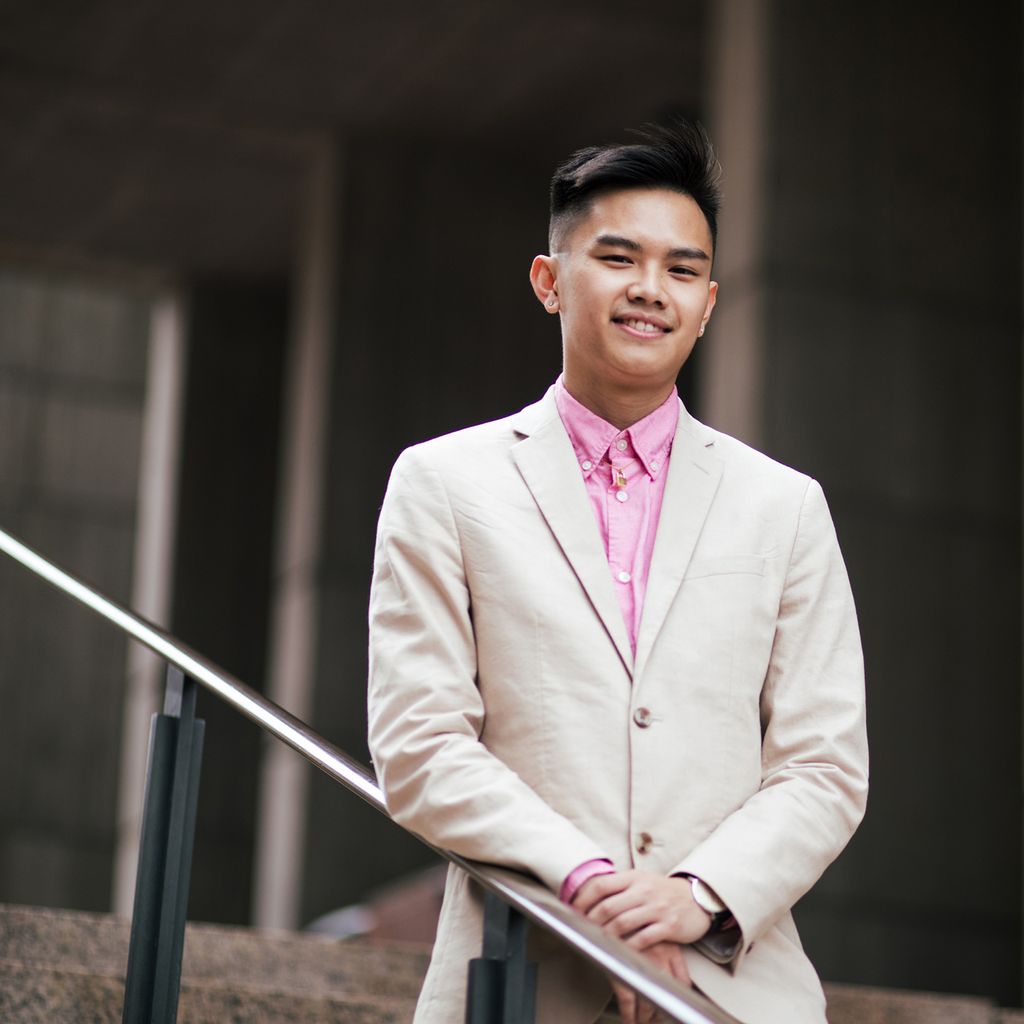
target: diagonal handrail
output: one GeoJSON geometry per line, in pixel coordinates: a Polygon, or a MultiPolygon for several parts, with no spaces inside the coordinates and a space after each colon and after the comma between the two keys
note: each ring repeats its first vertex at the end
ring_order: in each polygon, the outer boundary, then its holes
{"type": "MultiPolygon", "coordinates": [[[[389,818],[384,796],[370,770],[314,731],[303,722],[158,626],[141,617],[65,571],[28,546],[0,528],[0,551],[153,651],[300,754],[319,769],[389,818]]],[[[444,858],[462,868],[483,887],[492,892],[536,924],[546,928],[600,968],[608,972],[682,1024],[739,1024],[736,1018],[650,964],[641,955],[563,905],[551,892],[529,877],[516,872],[473,861],[434,846],[417,836],[444,858]]]]}

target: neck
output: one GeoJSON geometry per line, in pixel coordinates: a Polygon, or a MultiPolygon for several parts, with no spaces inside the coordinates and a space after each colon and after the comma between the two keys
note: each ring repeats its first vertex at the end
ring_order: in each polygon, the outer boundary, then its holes
{"type": "Polygon", "coordinates": [[[674,381],[655,389],[620,388],[606,382],[592,381],[579,381],[564,372],[563,384],[571,396],[592,412],[621,430],[628,428],[661,406],[672,392],[674,381]]]}

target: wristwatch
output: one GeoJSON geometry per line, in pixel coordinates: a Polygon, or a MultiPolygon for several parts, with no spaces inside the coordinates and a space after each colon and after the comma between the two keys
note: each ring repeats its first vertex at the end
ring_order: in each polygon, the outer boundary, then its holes
{"type": "Polygon", "coordinates": [[[727,907],[717,896],[710,887],[697,877],[690,875],[688,877],[694,902],[711,917],[710,933],[716,932],[730,915],[727,907]]]}

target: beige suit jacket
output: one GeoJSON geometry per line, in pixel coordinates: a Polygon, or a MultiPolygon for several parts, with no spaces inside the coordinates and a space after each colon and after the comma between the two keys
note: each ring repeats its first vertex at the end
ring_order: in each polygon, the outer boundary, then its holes
{"type": "MultiPolygon", "coordinates": [[[[686,952],[695,984],[747,1024],[823,1024],[825,1003],[816,974],[804,954],[788,911],[846,844],[864,811],[867,783],[862,657],[852,596],[829,514],[818,484],[680,412],[635,656],[630,646],[602,543],[576,460],[550,391],[541,401],[508,418],[438,438],[405,451],[395,465],[380,517],[370,608],[369,741],[389,807],[396,820],[435,844],[469,857],[527,871],[556,891],[568,873],[587,858],[610,857],[618,867],[698,874],[724,899],[742,928],[743,949],[731,966],[720,967],[689,946],[686,952]]],[[[467,959],[480,955],[481,900],[462,872],[452,871],[416,1024],[449,1024],[462,1019],[467,959]]],[[[533,937],[539,960],[538,1024],[592,1024],[610,996],[608,982],[543,934],[533,937]]]]}

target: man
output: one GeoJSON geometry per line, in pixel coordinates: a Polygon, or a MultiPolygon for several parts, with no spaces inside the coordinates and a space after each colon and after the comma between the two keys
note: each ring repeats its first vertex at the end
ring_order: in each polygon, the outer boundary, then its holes
{"type": "MultiPolygon", "coordinates": [[[[510,417],[411,447],[397,461],[381,513],[371,600],[370,744],[393,817],[432,842],[473,858],[532,872],[574,907],[749,1024],[824,1024],[824,1000],[816,974],[803,953],[788,911],[844,846],[863,814],[867,782],[861,649],[848,581],[822,492],[816,482],[695,421],[678,401],[674,380],[712,315],[718,290],[711,276],[719,201],[714,154],[702,127],[685,124],[646,132],[638,144],[584,149],[557,170],[551,186],[550,254],[535,258],[530,281],[546,311],[561,318],[564,374],[539,402],[510,417]]],[[[462,872],[452,870],[416,1024],[449,1024],[462,1018],[467,960],[480,954],[481,899],[462,872]]],[[[539,960],[538,1022],[591,1024],[610,997],[607,980],[541,933],[532,952],[539,960]]],[[[616,988],[619,1010],[628,1024],[656,1019],[651,1007],[616,988]]]]}

